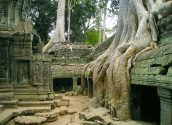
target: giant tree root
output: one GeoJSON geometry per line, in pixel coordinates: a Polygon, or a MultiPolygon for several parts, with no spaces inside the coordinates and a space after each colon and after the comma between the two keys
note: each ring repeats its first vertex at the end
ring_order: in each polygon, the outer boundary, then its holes
{"type": "Polygon", "coordinates": [[[120,120],[126,120],[131,118],[130,107],[130,78],[129,71],[131,67],[131,63],[133,58],[138,56],[139,54],[151,49],[156,48],[156,43],[158,39],[158,30],[156,26],[156,20],[161,17],[163,17],[171,13],[172,5],[172,1],[164,2],[160,0],[157,0],[157,2],[153,2],[156,0],[120,0],[120,6],[118,24],[116,36],[110,47],[99,57],[94,61],[86,65],[83,71],[83,77],[88,76],[93,78],[94,88],[94,96],[98,98],[99,102],[104,103],[105,104],[99,104],[108,107],[111,111],[111,115],[118,118],[120,120]],[[163,9],[163,12],[159,11],[163,9]]]}

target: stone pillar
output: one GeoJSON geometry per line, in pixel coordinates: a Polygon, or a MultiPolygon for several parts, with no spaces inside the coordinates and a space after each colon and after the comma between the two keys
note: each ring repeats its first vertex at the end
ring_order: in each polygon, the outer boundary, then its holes
{"type": "Polygon", "coordinates": [[[73,79],[73,91],[76,92],[77,92],[77,78],[75,76],[73,79]]]}
{"type": "Polygon", "coordinates": [[[158,88],[158,94],[160,98],[160,106],[161,104],[160,111],[161,109],[160,114],[161,114],[160,117],[161,117],[160,120],[160,125],[171,125],[172,123],[172,97],[171,90],[169,89],[158,88]]]}
{"type": "Polygon", "coordinates": [[[88,91],[88,96],[89,98],[93,98],[93,83],[92,78],[87,77],[87,81],[88,91]]]}

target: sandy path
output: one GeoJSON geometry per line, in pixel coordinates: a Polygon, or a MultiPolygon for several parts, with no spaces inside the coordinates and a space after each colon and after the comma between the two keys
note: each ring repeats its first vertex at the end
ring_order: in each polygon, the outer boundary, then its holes
{"type": "Polygon", "coordinates": [[[80,122],[79,117],[79,112],[81,112],[84,107],[85,107],[88,102],[88,97],[82,96],[67,96],[64,98],[68,98],[70,101],[70,106],[67,108],[74,110],[78,112],[73,115],[71,115],[59,116],[57,121],[48,123],[47,125],[66,125],[66,124],[71,122],[78,123],[80,122]]]}
{"type": "MultiPolygon", "coordinates": [[[[70,101],[70,106],[68,108],[76,111],[78,112],[73,115],[71,115],[59,116],[57,121],[53,122],[47,123],[47,125],[67,125],[67,123],[74,123],[69,125],[80,125],[79,115],[79,111],[80,113],[84,107],[85,108],[88,103],[89,99],[88,97],[82,96],[67,96],[66,99],[67,97],[70,101]]],[[[154,125],[154,124],[142,122],[131,121],[125,122],[120,121],[116,121],[112,123],[114,123],[114,125],[154,125]]],[[[111,120],[110,121],[110,117],[107,116],[109,120],[110,122],[111,120]]]]}

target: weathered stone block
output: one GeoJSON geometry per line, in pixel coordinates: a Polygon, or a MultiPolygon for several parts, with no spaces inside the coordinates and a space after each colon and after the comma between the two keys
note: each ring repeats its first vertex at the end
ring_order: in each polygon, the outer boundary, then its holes
{"type": "Polygon", "coordinates": [[[172,68],[171,66],[168,70],[167,74],[168,76],[172,76],[172,68]]]}
{"type": "Polygon", "coordinates": [[[55,94],[55,99],[60,99],[58,100],[62,99],[63,96],[58,94],[55,94]]]}
{"type": "Polygon", "coordinates": [[[94,122],[88,121],[82,121],[81,124],[84,125],[98,125],[94,122]]]}
{"type": "Polygon", "coordinates": [[[92,122],[96,121],[105,122],[104,117],[103,119],[102,115],[99,114],[95,112],[88,113],[82,112],[80,113],[79,114],[79,119],[86,121],[92,121],[92,122]]]}
{"type": "Polygon", "coordinates": [[[12,100],[8,101],[2,100],[4,101],[0,101],[0,104],[3,105],[5,106],[3,107],[13,108],[17,108],[18,104],[18,100],[12,100]]]}
{"type": "Polygon", "coordinates": [[[73,109],[68,109],[68,114],[72,115],[76,113],[77,111],[73,109]]]}
{"type": "Polygon", "coordinates": [[[43,113],[37,113],[33,116],[40,117],[44,117],[48,119],[46,121],[50,122],[58,120],[57,119],[58,114],[54,112],[45,112],[43,113]]]}
{"type": "Polygon", "coordinates": [[[66,106],[61,106],[60,109],[60,115],[66,115],[68,112],[68,110],[66,106]]]}
{"type": "Polygon", "coordinates": [[[63,106],[69,106],[69,100],[57,100],[55,101],[54,101],[56,106],[58,107],[63,106]]]}
{"type": "Polygon", "coordinates": [[[15,118],[14,121],[16,123],[19,125],[39,125],[44,123],[47,119],[45,117],[41,117],[29,116],[19,116],[15,118]]]}
{"type": "Polygon", "coordinates": [[[131,74],[144,75],[155,75],[162,74],[167,71],[166,70],[164,67],[158,66],[156,67],[142,68],[134,68],[136,67],[132,68],[131,73],[131,74]]]}
{"type": "Polygon", "coordinates": [[[34,101],[20,101],[18,104],[19,106],[24,107],[43,107],[47,106],[51,107],[54,103],[53,101],[36,101],[32,100],[34,101]]]}

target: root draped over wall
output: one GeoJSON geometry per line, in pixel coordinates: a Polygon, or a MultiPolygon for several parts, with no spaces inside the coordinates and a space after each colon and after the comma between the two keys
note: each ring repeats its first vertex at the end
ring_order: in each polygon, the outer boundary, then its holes
{"type": "Polygon", "coordinates": [[[115,39],[107,50],[95,60],[89,63],[84,67],[83,72],[83,78],[88,76],[93,78],[94,88],[94,95],[99,101],[99,105],[108,107],[111,111],[111,115],[118,118],[120,120],[127,120],[131,118],[130,109],[130,76],[129,71],[131,67],[132,60],[135,60],[139,54],[151,49],[156,48],[156,43],[158,40],[158,30],[156,26],[156,22],[158,19],[168,15],[172,13],[171,8],[172,10],[172,0],[167,1],[161,0],[120,0],[120,5],[119,14],[115,39]]]}

